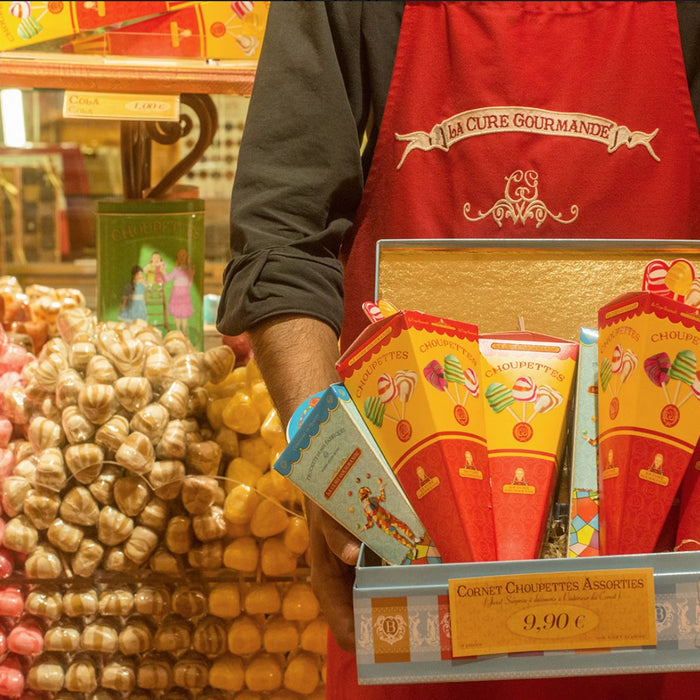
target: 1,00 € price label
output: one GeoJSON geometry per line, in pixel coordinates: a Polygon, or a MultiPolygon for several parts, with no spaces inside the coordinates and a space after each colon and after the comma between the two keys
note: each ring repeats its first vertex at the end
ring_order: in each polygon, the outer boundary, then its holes
{"type": "Polygon", "coordinates": [[[448,580],[453,656],[466,656],[527,651],[568,650],[649,645],[656,644],[653,570],[645,568],[498,576],[448,580]]]}

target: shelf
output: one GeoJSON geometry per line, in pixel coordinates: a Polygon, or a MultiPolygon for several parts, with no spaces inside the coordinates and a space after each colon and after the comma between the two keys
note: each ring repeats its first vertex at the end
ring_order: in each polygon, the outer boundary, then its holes
{"type": "Polygon", "coordinates": [[[50,52],[26,51],[0,52],[0,88],[44,88],[107,92],[131,92],[151,94],[180,94],[185,93],[250,95],[254,81],[256,61],[217,61],[201,59],[188,59],[58,54],[50,52]]]}

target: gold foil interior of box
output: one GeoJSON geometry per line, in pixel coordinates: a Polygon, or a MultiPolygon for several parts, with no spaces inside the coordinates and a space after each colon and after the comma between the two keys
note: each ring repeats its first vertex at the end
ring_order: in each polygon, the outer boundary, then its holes
{"type": "Polygon", "coordinates": [[[471,241],[463,240],[464,247],[451,246],[443,248],[428,241],[380,242],[378,249],[377,298],[386,299],[399,308],[416,310],[476,324],[482,333],[520,330],[519,319],[524,319],[524,329],[577,341],[580,327],[597,327],[597,313],[599,308],[621,294],[642,289],[644,269],[647,263],[656,258],[671,262],[678,258],[686,258],[700,273],[700,249],[649,241],[632,248],[615,248],[616,241],[601,242],[598,247],[590,248],[588,243],[573,241],[549,247],[546,241],[539,241],[536,247],[469,247],[471,241]]]}

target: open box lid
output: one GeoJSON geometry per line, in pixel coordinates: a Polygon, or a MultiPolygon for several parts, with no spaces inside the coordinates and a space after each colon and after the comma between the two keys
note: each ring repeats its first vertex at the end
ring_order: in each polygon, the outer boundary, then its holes
{"type": "Polygon", "coordinates": [[[571,340],[578,339],[580,327],[597,327],[597,310],[623,293],[641,291],[645,265],[656,257],[669,261],[683,257],[700,268],[700,242],[691,240],[552,239],[548,240],[516,239],[423,239],[409,240],[378,240],[375,275],[376,298],[388,300],[398,308],[419,310],[439,316],[476,324],[481,334],[519,329],[520,318],[528,330],[571,340]]]}

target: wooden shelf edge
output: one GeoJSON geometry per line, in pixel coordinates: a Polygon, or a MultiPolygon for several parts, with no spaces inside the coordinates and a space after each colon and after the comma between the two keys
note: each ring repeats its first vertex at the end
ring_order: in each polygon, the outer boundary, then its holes
{"type": "Polygon", "coordinates": [[[185,93],[250,95],[256,70],[252,65],[240,67],[223,63],[209,63],[204,61],[148,58],[140,59],[113,58],[100,56],[75,56],[56,54],[17,54],[6,52],[0,54],[0,88],[45,88],[108,92],[130,92],[156,94],[180,94],[185,93]]]}

